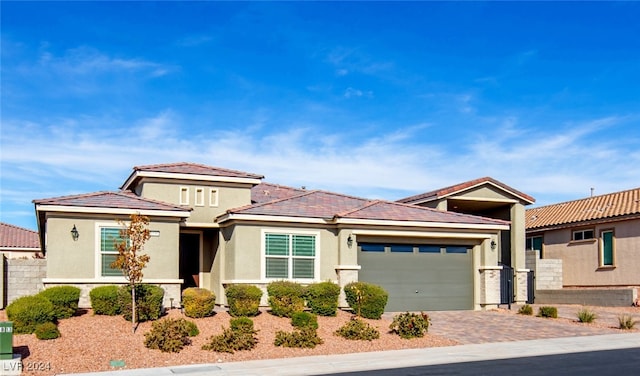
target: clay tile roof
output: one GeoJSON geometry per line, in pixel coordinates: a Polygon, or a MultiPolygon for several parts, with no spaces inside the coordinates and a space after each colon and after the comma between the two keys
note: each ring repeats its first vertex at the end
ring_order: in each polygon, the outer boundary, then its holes
{"type": "Polygon", "coordinates": [[[402,221],[425,222],[450,223],[476,224],[497,225],[505,225],[510,223],[506,221],[477,216],[444,211],[407,204],[377,200],[368,203],[368,204],[348,212],[338,214],[337,216],[344,218],[352,218],[372,220],[383,220],[402,221]]]}
{"type": "Polygon", "coordinates": [[[262,203],[281,199],[295,196],[307,192],[303,189],[301,189],[280,185],[264,182],[263,182],[251,188],[251,197],[253,203],[262,203]]]}
{"type": "Polygon", "coordinates": [[[497,180],[490,177],[481,178],[454,185],[436,190],[400,199],[396,202],[405,203],[414,203],[420,201],[429,201],[439,199],[468,189],[485,183],[490,183],[498,187],[527,202],[532,203],[536,202],[534,198],[511,187],[497,180]]]}
{"type": "Polygon", "coordinates": [[[192,174],[196,175],[217,176],[259,179],[263,179],[262,175],[253,174],[245,172],[209,166],[201,164],[185,162],[177,162],[179,163],[161,164],[138,166],[133,167],[134,171],[145,171],[169,173],[192,174]]]}
{"type": "Polygon", "coordinates": [[[15,248],[40,249],[39,234],[35,231],[13,225],[0,222],[0,248],[15,248]]]}
{"type": "Polygon", "coordinates": [[[535,229],[548,228],[588,221],[593,221],[640,215],[640,188],[634,189],[591,197],[587,198],[540,207],[526,210],[526,229],[535,229]]]}
{"type": "Polygon", "coordinates": [[[78,207],[89,207],[110,208],[140,210],[157,210],[183,212],[191,210],[159,201],[140,197],[131,192],[125,191],[104,191],[92,193],[65,196],[43,199],[33,200],[34,204],[43,205],[65,206],[78,207]]]}
{"type": "Polygon", "coordinates": [[[371,200],[335,193],[316,190],[302,193],[296,196],[283,198],[278,200],[251,205],[228,211],[228,213],[314,218],[330,219],[341,218],[372,220],[412,221],[430,222],[502,225],[508,222],[469,215],[447,212],[405,204],[376,200],[371,200]]]}

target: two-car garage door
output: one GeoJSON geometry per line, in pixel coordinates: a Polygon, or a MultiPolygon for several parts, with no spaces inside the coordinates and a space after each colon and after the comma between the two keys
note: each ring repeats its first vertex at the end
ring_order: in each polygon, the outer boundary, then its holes
{"type": "Polygon", "coordinates": [[[389,299],[385,310],[390,312],[409,311],[462,310],[473,309],[473,266],[471,246],[441,245],[419,245],[372,243],[359,243],[358,252],[360,267],[359,280],[380,285],[389,293],[389,299]]]}

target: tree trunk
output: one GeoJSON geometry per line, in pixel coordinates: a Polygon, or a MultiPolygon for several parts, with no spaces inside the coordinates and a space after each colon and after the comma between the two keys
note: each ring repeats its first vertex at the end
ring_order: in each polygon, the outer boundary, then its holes
{"type": "Polygon", "coordinates": [[[135,285],[130,286],[132,287],[131,292],[132,290],[132,333],[135,333],[137,317],[136,312],[136,308],[135,289],[135,285]]]}

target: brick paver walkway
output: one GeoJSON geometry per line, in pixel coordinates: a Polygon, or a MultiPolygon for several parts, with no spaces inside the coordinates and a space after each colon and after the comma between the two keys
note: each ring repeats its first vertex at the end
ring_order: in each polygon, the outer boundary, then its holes
{"type": "Polygon", "coordinates": [[[630,332],[618,329],[618,315],[625,314],[633,316],[638,322],[633,331],[640,334],[640,308],[630,308],[588,307],[598,315],[593,324],[578,323],[576,313],[583,307],[577,306],[557,306],[559,319],[552,319],[536,317],[539,305],[533,305],[534,311],[534,316],[517,315],[518,307],[512,305],[512,310],[501,309],[496,311],[455,311],[429,312],[432,324],[429,328],[429,333],[440,335],[457,341],[463,344],[469,344],[511,341],[591,335],[625,333],[630,332]]]}

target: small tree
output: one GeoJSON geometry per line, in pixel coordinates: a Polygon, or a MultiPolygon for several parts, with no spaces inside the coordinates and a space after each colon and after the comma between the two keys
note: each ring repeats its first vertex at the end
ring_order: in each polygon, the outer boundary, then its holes
{"type": "MultiPolygon", "coordinates": [[[[150,238],[150,232],[148,228],[149,222],[149,218],[136,213],[130,215],[130,224],[120,231],[121,242],[116,242],[115,246],[118,251],[118,255],[115,261],[111,265],[112,268],[116,268],[122,270],[125,278],[128,281],[131,288],[132,304],[132,332],[135,332],[137,320],[136,309],[136,295],[135,297],[136,286],[142,282],[143,274],[143,270],[150,259],[148,255],[142,253],[145,244],[150,238]]],[[[118,221],[121,225],[125,225],[122,221],[118,221]]]]}

